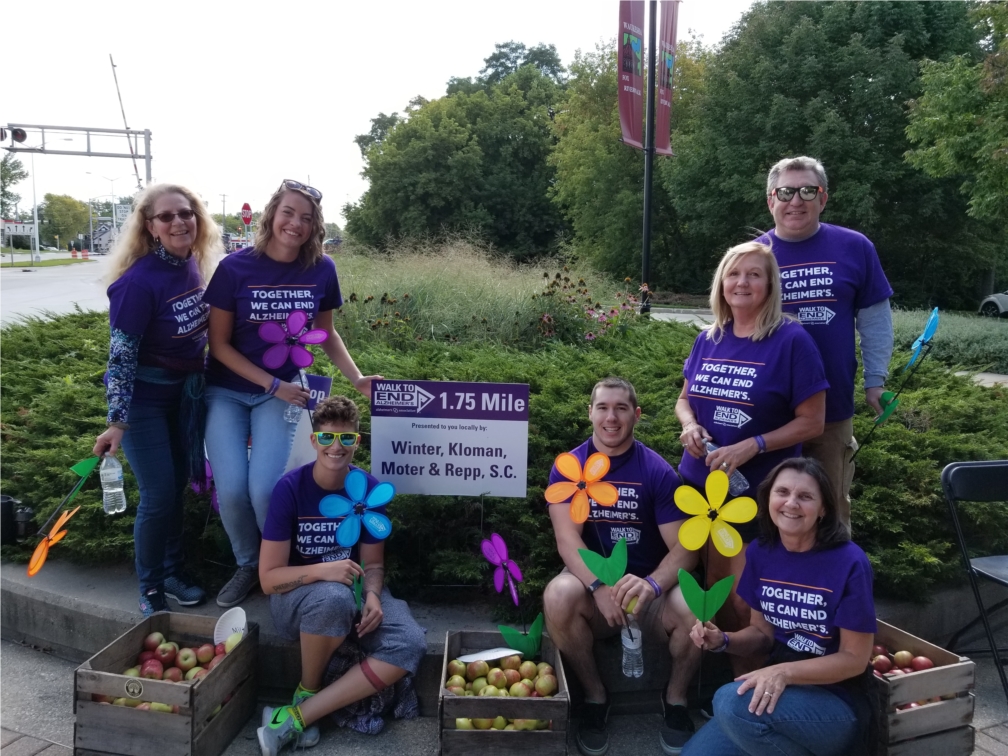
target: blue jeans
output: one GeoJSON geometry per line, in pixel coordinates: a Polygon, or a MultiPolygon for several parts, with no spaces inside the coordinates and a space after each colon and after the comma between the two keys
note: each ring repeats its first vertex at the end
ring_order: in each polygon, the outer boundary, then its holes
{"type": "Polygon", "coordinates": [[[282,419],[288,403],[265,393],[250,394],[216,386],[207,386],[206,394],[208,408],[205,442],[218,496],[221,517],[239,567],[253,567],[258,565],[261,534],[273,489],[283,474],[292,446],[297,425],[282,419]],[[252,436],[251,455],[248,451],[248,438],[252,436]]]}
{"type": "Polygon", "coordinates": [[[127,418],[130,428],[124,433],[121,444],[139,486],[140,498],[134,525],[135,562],[141,593],[151,588],[162,587],[166,578],[175,576],[181,571],[183,563],[183,492],[188,481],[185,451],[179,427],[178,407],[160,408],[140,403],[131,403],[127,418]]]}
{"type": "Polygon", "coordinates": [[[862,729],[851,706],[831,691],[821,686],[811,685],[792,685],[785,688],[772,714],[763,713],[759,716],[749,713],[748,708],[752,695],[751,689],[740,696],[737,692],[741,682],[732,682],[721,687],[714,695],[714,718],[700,729],[686,744],[681,756],[701,754],[723,756],[773,756],[781,753],[790,756],[840,756],[851,752],[862,729]]]}

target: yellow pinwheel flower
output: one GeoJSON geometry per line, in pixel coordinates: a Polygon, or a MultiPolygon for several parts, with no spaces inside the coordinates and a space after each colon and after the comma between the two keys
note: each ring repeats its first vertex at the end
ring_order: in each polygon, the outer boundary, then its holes
{"type": "Polygon", "coordinates": [[[730,557],[740,553],[743,543],[737,530],[727,523],[744,523],[752,520],[757,512],[756,502],[750,497],[739,497],[724,503],[728,493],[729,483],[728,477],[721,469],[711,471],[705,482],[706,500],[693,486],[681,485],[676,489],[674,499],[677,506],[692,517],[685,521],[679,529],[679,542],[689,550],[698,550],[711,537],[715,547],[723,556],[730,557]]]}

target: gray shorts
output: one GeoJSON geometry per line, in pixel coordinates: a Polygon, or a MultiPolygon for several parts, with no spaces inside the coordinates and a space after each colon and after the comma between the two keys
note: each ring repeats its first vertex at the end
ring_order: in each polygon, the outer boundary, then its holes
{"type": "MultiPolygon", "coordinates": [[[[350,633],[356,612],[353,594],[349,586],[332,582],[318,582],[298,587],[288,593],[270,595],[271,614],[277,633],[291,641],[298,640],[301,633],[331,637],[345,637],[350,633]]],[[[358,640],[361,649],[370,657],[416,674],[420,663],[427,651],[425,632],[412,617],[406,602],[394,598],[386,586],[380,596],[384,618],[378,627],[358,640]]]]}

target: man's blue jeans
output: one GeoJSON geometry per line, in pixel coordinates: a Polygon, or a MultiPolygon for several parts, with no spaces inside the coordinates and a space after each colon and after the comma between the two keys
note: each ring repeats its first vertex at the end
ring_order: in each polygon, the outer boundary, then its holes
{"type": "Polygon", "coordinates": [[[753,691],[737,694],[741,682],[733,682],[721,687],[714,695],[714,718],[700,729],[688,742],[682,752],[683,756],[711,755],[726,756],[841,756],[852,752],[862,727],[850,705],[828,689],[814,685],[792,685],[785,688],[772,714],[753,715],[748,710],[753,691]]]}
{"type": "Polygon", "coordinates": [[[208,411],[205,438],[208,456],[217,492],[221,517],[239,567],[253,567],[258,565],[261,534],[273,489],[283,474],[292,447],[296,424],[286,422],[282,416],[289,404],[268,394],[241,392],[217,386],[207,386],[206,393],[208,411]],[[252,436],[252,453],[248,453],[248,438],[252,436]]]}
{"type": "Polygon", "coordinates": [[[177,405],[170,408],[160,408],[140,403],[131,403],[127,418],[130,428],[124,433],[121,445],[139,486],[140,499],[134,524],[135,562],[141,593],[155,587],[162,587],[165,579],[179,574],[183,565],[183,492],[187,482],[186,454],[181,437],[177,405]]]}

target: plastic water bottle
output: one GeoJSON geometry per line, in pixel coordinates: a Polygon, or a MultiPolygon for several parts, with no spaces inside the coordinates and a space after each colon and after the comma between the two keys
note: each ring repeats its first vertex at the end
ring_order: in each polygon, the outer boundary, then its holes
{"type": "MultiPolygon", "coordinates": [[[[287,423],[297,424],[300,420],[303,408],[294,404],[290,404],[285,410],[284,419],[287,423]]],[[[305,388],[307,384],[306,374],[304,370],[300,370],[298,378],[299,384],[302,388],[305,388]]]]}
{"type": "MultiPolygon", "coordinates": [[[[740,471],[736,469],[729,478],[729,494],[736,497],[746,491],[749,487],[749,483],[745,476],[740,471]]],[[[705,445],[708,454],[720,448],[708,440],[705,445]]]]}
{"type": "Polygon", "coordinates": [[[107,455],[103,458],[100,468],[100,478],[103,491],[103,508],[105,513],[109,515],[125,512],[126,506],[126,499],[124,494],[123,475],[122,466],[114,455],[107,455]]]}
{"type": "Polygon", "coordinates": [[[640,678],[643,674],[642,635],[636,619],[631,615],[627,615],[628,623],[621,631],[622,647],[623,651],[622,662],[622,672],[627,677],[640,678]]]}

